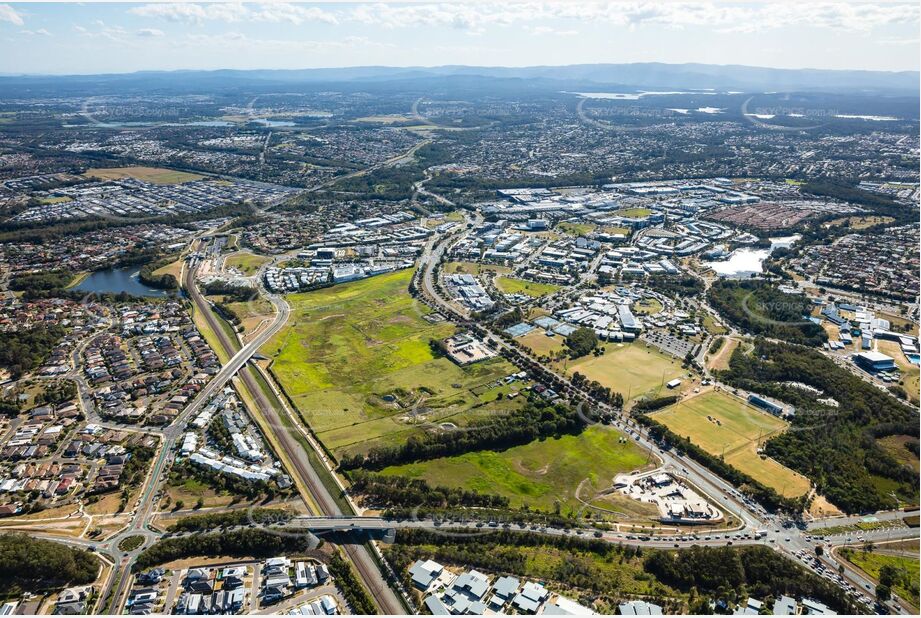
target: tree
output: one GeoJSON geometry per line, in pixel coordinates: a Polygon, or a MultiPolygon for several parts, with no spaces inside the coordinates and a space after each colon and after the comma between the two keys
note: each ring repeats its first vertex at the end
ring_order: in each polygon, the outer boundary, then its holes
{"type": "Polygon", "coordinates": [[[895,584],[902,578],[902,574],[898,568],[890,564],[885,564],[880,569],[878,578],[880,584],[891,587],[895,584]]]}
{"type": "Polygon", "coordinates": [[[820,545],[816,545],[815,548],[815,553],[817,557],[821,557],[824,553],[824,548],[820,545]]]}
{"type": "Polygon", "coordinates": [[[597,336],[592,329],[585,327],[581,327],[577,329],[566,338],[565,342],[570,351],[570,356],[574,359],[585,355],[589,353],[597,346],[598,340],[597,336]]]}
{"type": "Polygon", "coordinates": [[[884,603],[891,599],[891,590],[890,586],[880,583],[876,588],[876,598],[880,603],[884,603]]]}

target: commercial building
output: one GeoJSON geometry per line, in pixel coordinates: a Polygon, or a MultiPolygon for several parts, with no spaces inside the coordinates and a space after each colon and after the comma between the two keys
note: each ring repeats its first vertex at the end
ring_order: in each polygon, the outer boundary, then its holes
{"type": "Polygon", "coordinates": [[[860,367],[866,371],[873,373],[878,372],[895,370],[896,366],[893,358],[881,353],[872,351],[868,352],[862,352],[854,355],[854,362],[860,367]]]}

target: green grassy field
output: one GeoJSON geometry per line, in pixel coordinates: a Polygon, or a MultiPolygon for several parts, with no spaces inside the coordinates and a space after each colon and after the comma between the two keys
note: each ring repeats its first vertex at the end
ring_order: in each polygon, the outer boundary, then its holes
{"type": "Polygon", "coordinates": [[[623,209],[612,212],[612,216],[632,218],[644,217],[652,214],[652,210],[645,208],[630,208],[628,209],[623,209]]]}
{"type": "Polygon", "coordinates": [[[742,400],[722,392],[710,391],[686,399],[660,412],[655,413],[653,417],[678,435],[690,438],[692,442],[715,456],[723,456],[727,463],[786,496],[800,496],[809,490],[809,480],[770,459],[762,459],[757,452],[758,447],[771,436],[784,431],[788,425],[785,421],[754,408],[742,400]]]}
{"type": "Polygon", "coordinates": [[[254,254],[249,252],[241,251],[225,257],[225,266],[235,268],[247,276],[254,274],[262,265],[269,261],[268,257],[254,254]]]}
{"type": "Polygon", "coordinates": [[[90,177],[94,177],[106,180],[128,177],[132,177],[142,181],[158,184],[178,184],[204,178],[201,175],[168,169],[143,166],[130,166],[117,168],[89,168],[84,175],[90,177]]]}
{"type": "Polygon", "coordinates": [[[561,222],[556,229],[562,232],[577,236],[585,235],[590,233],[596,229],[595,224],[583,223],[561,222]]]}
{"type": "Polygon", "coordinates": [[[634,313],[642,315],[654,315],[662,311],[663,309],[662,303],[658,300],[653,298],[646,298],[634,302],[631,309],[634,313]]]}
{"type": "Polygon", "coordinates": [[[876,440],[894,459],[900,463],[911,466],[917,472],[921,469],[918,458],[904,446],[910,442],[917,439],[916,437],[904,435],[895,435],[876,440]]]}
{"type": "MultiPolygon", "coordinates": [[[[918,609],[919,605],[919,578],[921,571],[918,558],[905,556],[884,554],[883,553],[848,550],[841,553],[844,557],[878,582],[881,567],[888,565],[898,570],[901,576],[899,580],[893,587],[892,591],[918,609]]],[[[879,549],[886,548],[883,544],[879,549]]]]}
{"type": "Polygon", "coordinates": [[[461,425],[469,419],[517,408],[521,400],[497,400],[499,392],[506,394],[514,388],[493,385],[496,380],[517,371],[507,361],[497,358],[462,368],[445,358],[434,358],[429,345],[430,338],[440,339],[452,335],[455,327],[446,323],[432,323],[422,318],[430,311],[406,292],[413,271],[404,270],[311,292],[288,296],[293,311],[285,328],[262,348],[263,353],[275,360],[271,369],[319,438],[337,455],[365,452],[373,446],[402,443],[410,434],[421,431],[430,423],[452,422],[461,425]]]}
{"type": "Polygon", "coordinates": [[[65,196],[58,197],[40,198],[39,201],[42,204],[52,204],[63,203],[73,201],[72,198],[65,196]]]}
{"type": "Polygon", "coordinates": [[[533,352],[538,355],[552,355],[564,349],[565,347],[564,338],[558,334],[553,337],[548,337],[543,329],[538,328],[521,337],[517,338],[518,342],[528,347],[533,352]]]}
{"type": "Polygon", "coordinates": [[[470,490],[507,496],[513,506],[527,505],[544,510],[553,510],[557,500],[565,507],[579,508],[580,503],[575,499],[576,490],[583,481],[589,479],[582,492],[583,499],[591,500],[595,491],[609,487],[617,473],[635,470],[646,466],[648,454],[631,441],[619,442],[620,433],[608,427],[592,426],[578,436],[564,436],[558,439],[549,439],[511,448],[504,451],[480,451],[422,462],[386,468],[382,473],[423,479],[433,485],[464,488],[470,490]]]}
{"type": "Polygon", "coordinates": [[[664,355],[652,347],[646,348],[642,343],[624,344],[606,343],[606,353],[599,357],[589,355],[576,360],[567,362],[566,370],[570,375],[577,371],[591,380],[596,380],[603,385],[611,387],[614,391],[622,393],[625,398],[635,399],[645,395],[652,397],[670,391],[663,385],[684,373],[678,360],[664,355]]]}
{"type": "Polygon", "coordinates": [[[560,286],[549,284],[530,281],[511,277],[502,276],[496,278],[495,283],[499,290],[506,294],[514,294],[518,293],[534,297],[539,297],[553,293],[560,289],[560,286]]]}

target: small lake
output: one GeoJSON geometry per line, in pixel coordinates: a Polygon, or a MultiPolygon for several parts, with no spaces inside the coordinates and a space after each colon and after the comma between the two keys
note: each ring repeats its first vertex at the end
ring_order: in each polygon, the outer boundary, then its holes
{"type": "Polygon", "coordinates": [[[123,292],[136,296],[157,297],[163,297],[167,295],[167,291],[149,287],[139,281],[139,267],[128,267],[103,270],[92,273],[72,289],[79,292],[103,294],[104,293],[117,294],[123,292]]]}
{"type": "Polygon", "coordinates": [[[776,248],[789,248],[795,241],[799,239],[801,235],[792,235],[794,236],[771,238],[771,247],[767,249],[741,248],[734,250],[726,260],[707,262],[703,263],[719,275],[732,278],[743,278],[754,274],[763,272],[763,262],[776,248]]]}

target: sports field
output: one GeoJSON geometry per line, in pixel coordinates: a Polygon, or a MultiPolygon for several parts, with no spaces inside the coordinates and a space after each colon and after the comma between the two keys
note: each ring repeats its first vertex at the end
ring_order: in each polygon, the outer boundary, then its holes
{"type": "Polygon", "coordinates": [[[168,169],[142,166],[130,166],[117,168],[91,168],[83,175],[108,180],[130,177],[156,184],[178,184],[204,178],[201,175],[168,169]]]}
{"type": "Polygon", "coordinates": [[[536,282],[510,277],[502,276],[495,279],[495,284],[500,291],[506,294],[514,294],[518,293],[534,297],[539,297],[556,292],[560,287],[556,285],[536,282]]]}
{"type": "Polygon", "coordinates": [[[632,400],[642,396],[654,397],[670,393],[665,384],[674,378],[681,377],[684,373],[678,360],[664,355],[652,347],[647,348],[641,343],[623,344],[605,343],[606,352],[601,356],[597,357],[590,355],[566,363],[566,370],[569,375],[579,372],[590,380],[596,380],[604,386],[608,386],[628,399],[632,400]]]}
{"type": "Polygon", "coordinates": [[[522,398],[497,400],[499,392],[506,394],[516,388],[494,385],[495,381],[517,371],[503,359],[492,359],[462,368],[445,358],[434,358],[428,341],[452,335],[455,327],[444,322],[432,323],[423,318],[430,310],[413,299],[406,290],[413,271],[403,270],[307,293],[288,295],[292,310],[287,326],[262,348],[262,352],[273,359],[272,371],[320,439],[337,455],[365,452],[374,446],[402,443],[408,436],[436,423],[452,422],[461,425],[469,419],[519,407],[522,398]]]}
{"type": "Polygon", "coordinates": [[[268,257],[258,255],[245,251],[241,251],[225,257],[225,266],[235,268],[247,276],[254,274],[262,265],[269,261],[268,257]]]}
{"type": "Polygon", "coordinates": [[[513,506],[527,505],[544,510],[552,510],[557,500],[564,506],[578,508],[580,504],[575,497],[577,488],[586,480],[581,497],[590,501],[597,491],[610,487],[616,474],[639,469],[647,465],[649,454],[630,440],[620,441],[621,434],[610,427],[592,426],[577,436],[566,435],[556,439],[549,439],[498,451],[485,450],[449,457],[385,468],[383,473],[425,479],[430,485],[454,487],[507,496],[513,506]]]}
{"type": "Polygon", "coordinates": [[[722,456],[728,464],[786,496],[800,496],[809,490],[810,485],[807,479],[769,458],[762,458],[756,450],[771,436],[784,431],[788,425],[785,421],[750,406],[745,401],[720,391],[711,390],[685,399],[673,406],[652,415],[654,419],[664,424],[672,431],[681,436],[690,438],[693,443],[715,456],[722,456]]]}

